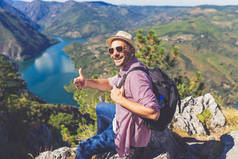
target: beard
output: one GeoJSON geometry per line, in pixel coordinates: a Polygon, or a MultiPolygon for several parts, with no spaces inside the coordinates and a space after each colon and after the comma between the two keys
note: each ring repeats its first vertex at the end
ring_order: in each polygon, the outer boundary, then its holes
{"type": "Polygon", "coordinates": [[[123,67],[127,65],[131,58],[131,56],[127,55],[129,56],[127,56],[123,55],[125,56],[120,56],[113,58],[114,63],[116,67],[123,67]]]}
{"type": "Polygon", "coordinates": [[[120,67],[123,66],[125,59],[125,57],[121,57],[113,59],[114,61],[114,63],[116,67],[120,67]]]}

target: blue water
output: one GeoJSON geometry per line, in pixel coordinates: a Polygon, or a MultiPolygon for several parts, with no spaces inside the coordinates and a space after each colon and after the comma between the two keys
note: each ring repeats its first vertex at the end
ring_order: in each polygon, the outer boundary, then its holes
{"type": "Polygon", "coordinates": [[[73,95],[66,92],[63,85],[68,85],[72,79],[78,76],[78,74],[75,68],[73,63],[71,62],[70,57],[65,54],[62,49],[69,44],[75,41],[82,42],[87,40],[85,39],[74,40],[70,39],[64,39],[57,37],[61,42],[50,47],[42,53],[39,57],[20,63],[20,71],[24,80],[26,81],[28,90],[42,99],[49,103],[58,104],[62,104],[77,105],[77,102],[73,100],[73,95]]]}

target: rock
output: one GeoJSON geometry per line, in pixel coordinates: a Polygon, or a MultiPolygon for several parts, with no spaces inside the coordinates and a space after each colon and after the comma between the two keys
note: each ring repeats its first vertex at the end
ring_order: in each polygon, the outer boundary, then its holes
{"type": "MultiPolygon", "coordinates": [[[[175,135],[171,130],[167,128],[163,131],[159,132],[160,131],[153,131],[152,129],[151,139],[147,147],[145,148],[137,148],[131,149],[130,156],[131,159],[177,159],[181,159],[185,158],[187,151],[186,147],[188,146],[183,142],[182,143],[182,139],[175,135]]],[[[126,159],[126,157],[122,158],[119,157],[118,154],[112,155],[108,154],[106,154],[101,155],[97,155],[96,159],[126,159]]]]}
{"type": "Polygon", "coordinates": [[[209,93],[199,97],[195,98],[194,98],[190,96],[181,101],[181,113],[179,113],[178,108],[175,113],[173,126],[177,127],[184,130],[188,132],[188,134],[204,134],[208,135],[209,133],[207,127],[204,126],[198,118],[197,115],[202,113],[203,111],[207,109],[211,112],[211,116],[212,116],[209,123],[210,123],[209,128],[211,129],[215,129],[215,128],[220,126],[220,127],[225,125],[225,118],[215,100],[212,95],[209,93]]]}
{"type": "Polygon", "coordinates": [[[221,141],[224,145],[224,150],[220,157],[217,159],[237,159],[238,157],[238,130],[232,132],[231,133],[222,135],[220,139],[221,141]]]}
{"type": "Polygon", "coordinates": [[[197,102],[200,100],[196,100],[192,97],[188,97],[181,101],[181,115],[178,111],[178,108],[175,113],[173,126],[178,127],[188,132],[188,134],[206,134],[206,132],[202,124],[199,120],[196,115],[197,115],[196,111],[201,112],[202,112],[203,108],[203,106],[201,103],[197,104],[197,102]]]}
{"type": "Polygon", "coordinates": [[[48,151],[41,153],[39,153],[41,154],[34,159],[66,159],[73,158],[71,157],[76,155],[76,148],[62,147],[53,151],[48,151]]]}
{"type": "Polygon", "coordinates": [[[208,159],[215,159],[220,156],[223,151],[224,147],[224,146],[221,142],[213,140],[211,140],[206,142],[204,141],[205,142],[200,141],[196,141],[192,143],[190,143],[189,147],[188,145],[188,149],[194,154],[200,158],[205,159],[205,158],[208,159]]]}

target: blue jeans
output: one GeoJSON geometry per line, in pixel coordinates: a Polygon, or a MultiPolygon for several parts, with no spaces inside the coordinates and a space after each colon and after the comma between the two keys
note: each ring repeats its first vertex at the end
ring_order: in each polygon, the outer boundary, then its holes
{"type": "Polygon", "coordinates": [[[115,152],[115,145],[114,141],[115,135],[112,128],[112,121],[115,115],[115,106],[114,104],[104,103],[99,103],[96,108],[97,120],[97,135],[96,135],[79,143],[77,154],[75,159],[90,159],[94,154],[98,154],[106,152],[111,152],[109,151],[115,152]]]}
{"type": "Polygon", "coordinates": [[[96,108],[97,120],[97,134],[99,134],[103,132],[103,131],[107,129],[108,126],[112,124],[113,119],[115,115],[115,104],[105,103],[99,103],[96,108]]]}

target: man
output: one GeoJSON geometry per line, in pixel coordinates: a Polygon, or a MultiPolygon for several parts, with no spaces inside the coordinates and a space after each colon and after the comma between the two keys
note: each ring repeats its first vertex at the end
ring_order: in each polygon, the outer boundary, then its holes
{"type": "Polygon", "coordinates": [[[115,66],[120,68],[120,72],[116,76],[106,79],[86,79],[83,74],[81,68],[79,71],[80,76],[74,79],[74,83],[77,89],[88,87],[104,91],[111,90],[111,98],[116,104],[101,103],[96,107],[97,119],[97,135],[81,142],[79,145],[76,159],[90,158],[92,155],[104,152],[114,151],[116,150],[120,157],[129,156],[130,148],[135,147],[146,147],[150,139],[151,130],[144,125],[144,120],[140,117],[156,120],[159,118],[159,106],[155,95],[153,92],[151,78],[144,72],[139,70],[133,71],[127,76],[123,86],[119,89],[117,86],[124,74],[134,67],[143,67],[147,69],[145,65],[138,61],[135,56],[136,46],[130,33],[119,31],[116,35],[110,38],[106,42],[109,47],[108,51],[115,64],[115,66]]]}

